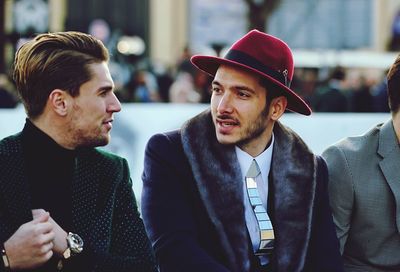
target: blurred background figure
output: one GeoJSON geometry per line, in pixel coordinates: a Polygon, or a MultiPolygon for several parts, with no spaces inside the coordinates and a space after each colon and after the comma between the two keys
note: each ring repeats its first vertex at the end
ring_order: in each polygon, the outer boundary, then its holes
{"type": "Polygon", "coordinates": [[[185,72],[190,74],[192,77],[196,72],[196,70],[190,61],[191,56],[193,55],[189,47],[190,46],[185,46],[184,48],[181,56],[177,63],[177,73],[181,72],[185,72]]]}
{"type": "Polygon", "coordinates": [[[17,106],[19,102],[19,100],[15,92],[15,88],[12,82],[12,81],[9,80],[8,76],[4,74],[0,74],[0,108],[13,108],[17,106]]]}
{"type": "Polygon", "coordinates": [[[387,79],[386,75],[388,74],[388,70],[385,70],[382,75],[380,80],[376,85],[372,87],[371,92],[371,94],[373,98],[372,103],[373,111],[376,112],[389,112],[389,107],[387,102],[388,100],[387,79]]]}
{"type": "Polygon", "coordinates": [[[341,67],[336,67],[332,72],[328,81],[326,85],[321,87],[317,90],[314,98],[312,103],[314,111],[325,112],[347,112],[349,108],[348,103],[349,105],[348,99],[346,96],[346,91],[344,88],[344,81],[346,77],[346,71],[341,67]]]}
{"type": "Polygon", "coordinates": [[[399,9],[393,20],[391,31],[392,29],[392,33],[391,41],[389,46],[389,50],[393,51],[397,51],[400,50],[400,11],[399,9]]]}
{"type": "Polygon", "coordinates": [[[372,112],[373,110],[373,98],[370,92],[371,87],[372,83],[368,78],[364,76],[360,76],[359,81],[358,87],[354,89],[349,96],[350,100],[350,111],[355,112],[372,112]]]}
{"type": "Polygon", "coordinates": [[[201,96],[195,89],[193,78],[191,74],[186,72],[180,72],[177,76],[169,91],[170,102],[177,103],[196,103],[200,102],[201,98],[201,96]]]}
{"type": "Polygon", "coordinates": [[[140,70],[135,73],[133,81],[133,85],[132,87],[134,91],[133,94],[133,98],[134,98],[132,102],[156,102],[160,101],[160,97],[158,91],[158,85],[156,77],[149,71],[145,70],[140,70]]]}

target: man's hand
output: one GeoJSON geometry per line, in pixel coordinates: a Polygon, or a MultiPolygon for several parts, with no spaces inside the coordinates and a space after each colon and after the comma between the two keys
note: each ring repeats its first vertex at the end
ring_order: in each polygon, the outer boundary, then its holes
{"type": "MultiPolygon", "coordinates": [[[[67,248],[68,247],[66,239],[67,237],[67,233],[68,232],[64,231],[50,216],[49,221],[53,226],[53,231],[55,235],[55,237],[53,241],[53,251],[57,256],[61,257],[64,252],[67,248]]],[[[34,209],[36,210],[32,210],[33,219],[47,212],[42,209],[34,209]]]]}
{"type": "Polygon", "coordinates": [[[38,267],[48,261],[53,256],[53,241],[55,237],[54,228],[51,222],[49,222],[50,216],[48,212],[44,212],[31,221],[21,225],[17,231],[3,244],[6,251],[10,264],[10,268],[13,270],[26,269],[38,267]]]}

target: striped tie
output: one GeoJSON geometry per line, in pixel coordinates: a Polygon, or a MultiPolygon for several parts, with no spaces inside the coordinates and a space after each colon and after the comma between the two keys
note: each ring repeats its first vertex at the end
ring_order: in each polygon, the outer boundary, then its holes
{"type": "Polygon", "coordinates": [[[268,255],[272,253],[273,247],[274,237],[274,233],[272,225],[270,219],[266,210],[262,202],[259,189],[262,190],[263,186],[262,178],[260,170],[256,160],[253,161],[247,173],[245,178],[247,191],[250,202],[254,212],[255,217],[257,221],[260,232],[260,241],[258,250],[254,253],[257,255],[268,255]]]}

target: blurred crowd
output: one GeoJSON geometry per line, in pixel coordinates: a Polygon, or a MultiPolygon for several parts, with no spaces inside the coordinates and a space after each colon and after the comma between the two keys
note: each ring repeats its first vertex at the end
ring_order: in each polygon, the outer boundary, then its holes
{"type": "MultiPolygon", "coordinates": [[[[121,102],[126,103],[134,102],[143,103],[208,103],[210,99],[210,84],[212,79],[208,75],[197,70],[190,62],[191,52],[189,48],[185,48],[180,58],[174,67],[165,67],[158,63],[137,59],[113,58],[109,66],[116,85],[116,93],[121,102]]],[[[296,68],[292,87],[310,106],[314,112],[388,112],[386,84],[386,71],[337,67],[331,68],[296,68]]],[[[0,108],[14,108],[18,103],[15,88],[9,76],[0,74],[0,108]]]]}
{"type": "MultiPolygon", "coordinates": [[[[387,71],[376,69],[361,69],[338,67],[330,68],[296,68],[292,87],[310,106],[316,112],[390,112],[387,103],[386,76],[387,71]]],[[[175,103],[208,103],[210,99],[210,89],[211,77],[195,68],[190,62],[191,53],[189,48],[185,48],[180,58],[174,67],[168,69],[158,64],[150,64],[145,68],[141,68],[132,73],[132,77],[125,86],[120,85],[117,91],[118,96],[122,102],[152,102],[175,103]]]]}
{"type": "Polygon", "coordinates": [[[296,69],[293,84],[294,90],[298,90],[298,94],[303,97],[315,112],[389,112],[387,96],[387,84],[386,77],[387,71],[381,71],[378,69],[359,69],[351,68],[335,67],[330,69],[312,69],[308,68],[296,69]]]}

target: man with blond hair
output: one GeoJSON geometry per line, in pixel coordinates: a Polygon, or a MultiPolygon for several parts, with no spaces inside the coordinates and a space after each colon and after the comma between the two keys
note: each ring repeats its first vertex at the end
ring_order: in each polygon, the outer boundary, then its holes
{"type": "Polygon", "coordinates": [[[115,113],[121,111],[121,106],[114,93],[114,84],[108,68],[108,51],[100,41],[87,34],[76,32],[60,32],[39,35],[26,43],[17,51],[14,64],[14,79],[27,114],[25,126],[21,132],[0,140],[0,238],[1,254],[0,271],[82,271],[89,272],[155,271],[151,248],[138,212],[126,159],[94,148],[108,144],[115,113]]]}

